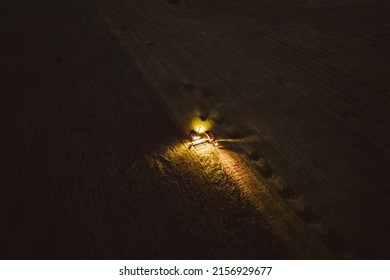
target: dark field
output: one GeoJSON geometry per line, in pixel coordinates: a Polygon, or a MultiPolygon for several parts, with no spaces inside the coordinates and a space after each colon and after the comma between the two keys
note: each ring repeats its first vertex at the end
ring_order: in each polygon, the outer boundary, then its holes
{"type": "Polygon", "coordinates": [[[389,2],[377,0],[180,0],[68,0],[36,1],[14,0],[0,3],[0,83],[1,103],[0,259],[390,259],[390,160],[389,59],[390,40],[389,2]],[[206,145],[189,149],[185,133],[201,125],[212,130],[219,137],[220,149],[206,145]]]}

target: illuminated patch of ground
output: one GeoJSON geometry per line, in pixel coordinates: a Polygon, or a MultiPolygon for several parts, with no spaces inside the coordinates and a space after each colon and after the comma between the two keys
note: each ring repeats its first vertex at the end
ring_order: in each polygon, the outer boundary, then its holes
{"type": "MultiPolygon", "coordinates": [[[[329,253],[313,230],[313,229],[302,224],[294,213],[285,202],[275,194],[276,190],[270,190],[267,186],[267,182],[260,179],[242,155],[223,148],[216,148],[209,144],[200,145],[189,149],[187,143],[182,142],[170,147],[162,153],[160,155],[161,160],[157,160],[160,170],[167,175],[168,184],[172,184],[178,176],[183,174],[195,182],[193,186],[195,191],[202,184],[198,182],[198,178],[202,178],[208,182],[207,186],[208,190],[214,192],[216,191],[228,196],[233,192],[237,191],[242,201],[235,202],[239,204],[243,201],[250,204],[266,221],[272,232],[282,243],[288,250],[289,254],[303,258],[311,255],[318,258],[325,258],[329,253]],[[312,252],[313,247],[318,247],[318,251],[312,252]],[[301,244],[305,244],[304,248],[301,244]]],[[[227,205],[220,205],[221,208],[227,205]]]]}

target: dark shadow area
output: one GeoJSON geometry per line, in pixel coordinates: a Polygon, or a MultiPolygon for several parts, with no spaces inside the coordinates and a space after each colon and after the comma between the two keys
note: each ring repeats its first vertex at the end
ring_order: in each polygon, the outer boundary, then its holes
{"type": "Polygon", "coordinates": [[[309,207],[305,207],[301,210],[296,210],[295,212],[299,218],[308,223],[314,223],[319,221],[319,219],[315,212],[310,208],[309,207]]]}

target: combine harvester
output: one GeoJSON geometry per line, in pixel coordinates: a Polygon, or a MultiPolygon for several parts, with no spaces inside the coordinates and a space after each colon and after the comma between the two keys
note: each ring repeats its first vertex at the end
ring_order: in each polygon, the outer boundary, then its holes
{"type": "Polygon", "coordinates": [[[216,141],[214,136],[212,132],[210,131],[200,132],[200,126],[197,133],[195,130],[191,130],[190,135],[190,139],[191,141],[190,146],[189,148],[202,144],[209,143],[216,147],[218,146],[218,142],[216,141]]]}

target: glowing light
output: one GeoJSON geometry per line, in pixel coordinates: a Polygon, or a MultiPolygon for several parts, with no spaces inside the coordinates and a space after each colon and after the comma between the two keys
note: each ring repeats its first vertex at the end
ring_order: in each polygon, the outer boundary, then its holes
{"type": "Polygon", "coordinates": [[[198,133],[201,133],[206,131],[211,130],[212,126],[212,121],[208,119],[204,120],[203,120],[198,117],[196,118],[194,118],[191,122],[191,127],[189,127],[198,133]]]}

